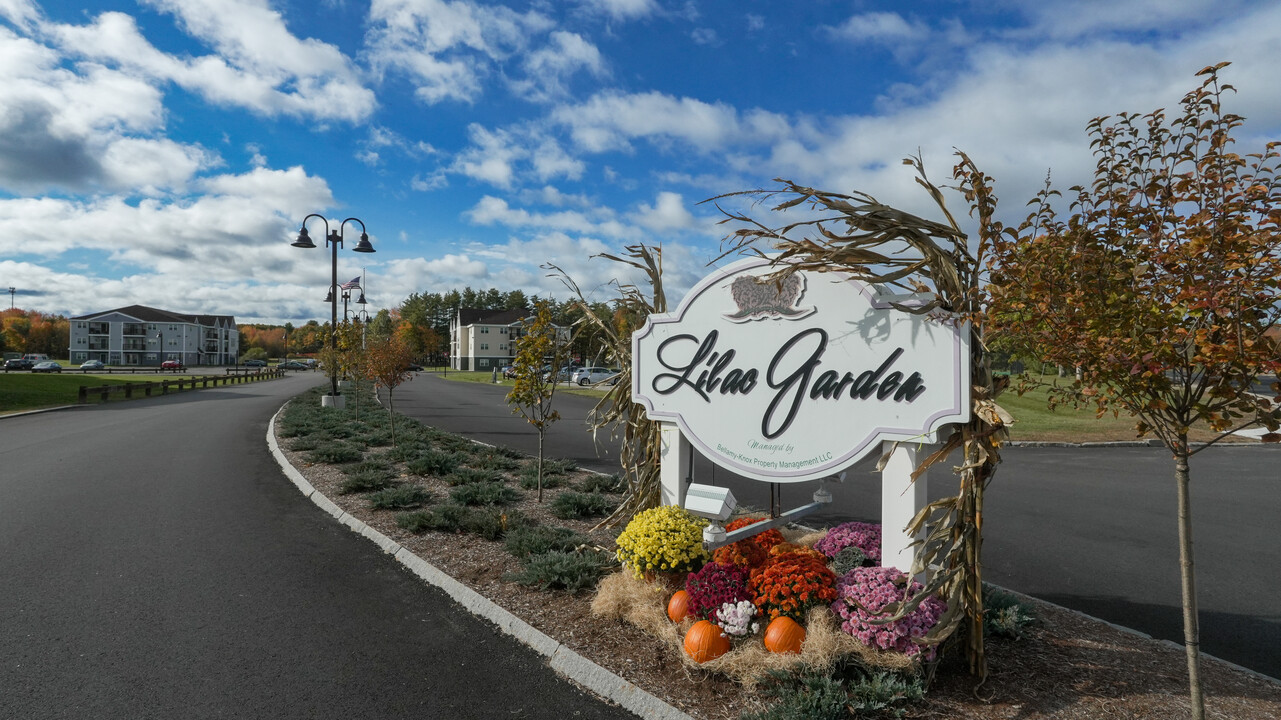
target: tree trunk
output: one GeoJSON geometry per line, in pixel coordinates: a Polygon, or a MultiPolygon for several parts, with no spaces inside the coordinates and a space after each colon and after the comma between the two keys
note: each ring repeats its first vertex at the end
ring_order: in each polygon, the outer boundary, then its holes
{"type": "Polygon", "coordinates": [[[1186,433],[1180,433],[1174,451],[1176,466],[1175,478],[1177,486],[1180,559],[1184,633],[1189,682],[1191,708],[1193,720],[1204,720],[1204,700],[1199,669],[1199,633],[1194,564],[1190,494],[1189,490],[1190,480],[1187,437],[1186,433]]]}
{"type": "Polygon", "coordinates": [[[388,387],[389,412],[389,416],[391,431],[392,446],[394,449],[396,445],[395,422],[395,417],[393,393],[393,388],[388,387]]]}
{"type": "Polygon", "coordinates": [[[541,503],[542,499],[543,479],[543,467],[544,437],[544,431],[539,427],[538,442],[537,475],[537,502],[541,503]]]}

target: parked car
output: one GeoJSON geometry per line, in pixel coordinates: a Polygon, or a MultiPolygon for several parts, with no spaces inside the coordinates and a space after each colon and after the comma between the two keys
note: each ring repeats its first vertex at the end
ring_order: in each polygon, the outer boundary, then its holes
{"type": "Polygon", "coordinates": [[[417,363],[411,363],[407,366],[407,370],[416,372],[423,371],[424,367],[417,363]]]}
{"type": "Polygon", "coordinates": [[[52,372],[61,373],[62,367],[57,361],[44,361],[35,364],[31,369],[31,372],[35,373],[52,372]]]}
{"type": "Polygon", "coordinates": [[[100,370],[105,368],[105,364],[99,360],[89,360],[82,363],[79,367],[82,370],[100,370]]]}
{"type": "Polygon", "coordinates": [[[612,386],[618,382],[619,369],[600,367],[587,367],[578,369],[574,374],[572,381],[581,386],[585,386],[605,382],[609,382],[612,386]]]}
{"type": "Polygon", "coordinates": [[[551,369],[545,367],[543,377],[544,381],[553,382],[569,382],[572,377],[573,369],[568,366],[562,368],[556,373],[554,378],[551,369]]]}
{"type": "Polygon", "coordinates": [[[304,362],[296,360],[289,360],[279,364],[278,367],[282,369],[291,370],[310,370],[311,366],[304,362]]]}
{"type": "Polygon", "coordinates": [[[161,369],[181,370],[185,368],[181,360],[166,360],[161,363],[161,369]]]}
{"type": "Polygon", "coordinates": [[[246,367],[266,367],[268,363],[264,360],[258,359],[246,359],[241,364],[246,367]]]}
{"type": "Polygon", "coordinates": [[[515,366],[511,365],[503,366],[501,370],[503,378],[510,379],[514,379],[516,376],[515,366]]]}
{"type": "Polygon", "coordinates": [[[3,370],[30,370],[34,367],[34,363],[29,360],[21,358],[15,358],[4,361],[3,370]]]}

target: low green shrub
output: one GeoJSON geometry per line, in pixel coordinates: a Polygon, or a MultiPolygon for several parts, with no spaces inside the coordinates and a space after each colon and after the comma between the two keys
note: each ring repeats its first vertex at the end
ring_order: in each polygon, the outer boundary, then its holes
{"type": "Polygon", "coordinates": [[[396,520],[397,526],[411,532],[418,533],[430,531],[447,532],[455,532],[461,529],[464,520],[468,509],[459,505],[447,504],[424,510],[402,513],[397,516],[396,520]]]}
{"type": "Polygon", "coordinates": [[[521,496],[520,492],[499,482],[477,482],[456,487],[450,493],[451,500],[455,503],[468,506],[489,505],[504,505],[519,500],[521,496]]]}
{"type": "Polygon", "coordinates": [[[363,452],[359,447],[347,442],[336,440],[330,440],[319,445],[308,454],[306,459],[310,462],[335,464],[348,463],[359,461],[363,456],[363,452]]]}
{"type": "Polygon", "coordinates": [[[984,630],[986,635],[1020,640],[1026,627],[1035,623],[1036,619],[1033,607],[1020,601],[1016,596],[1006,591],[984,584],[984,630]]]}
{"type": "Polygon", "coordinates": [[[590,493],[594,492],[615,493],[621,493],[625,488],[625,484],[622,478],[617,474],[610,475],[596,474],[594,473],[589,475],[577,485],[577,489],[582,492],[590,493]]]}
{"type": "Polygon", "coordinates": [[[562,520],[578,519],[605,515],[613,511],[617,506],[617,501],[599,493],[589,493],[565,492],[555,498],[551,504],[551,513],[562,520]]]}
{"type": "Polygon", "coordinates": [[[595,551],[575,552],[550,551],[545,553],[530,556],[528,561],[520,571],[510,574],[509,579],[524,585],[546,590],[553,589],[563,589],[573,593],[594,589],[597,583],[610,566],[609,555],[595,551]]]}
{"type": "Polygon", "coordinates": [[[420,442],[399,440],[396,446],[383,453],[383,457],[390,461],[399,462],[409,462],[419,458],[424,453],[429,449],[429,446],[420,442]]]}
{"type": "Polygon", "coordinates": [[[568,552],[590,541],[587,537],[569,528],[539,525],[523,527],[509,531],[506,536],[505,545],[507,552],[520,559],[553,551],[568,552]]]}
{"type": "Polygon", "coordinates": [[[496,482],[500,482],[500,478],[494,472],[490,471],[467,468],[458,468],[444,477],[444,482],[452,487],[479,483],[496,482]]]}
{"type": "MultiPolygon", "coordinates": [[[[519,483],[521,487],[526,490],[533,490],[538,488],[538,480],[536,472],[530,473],[522,472],[519,483]]],[[[556,488],[562,486],[566,480],[565,476],[557,475],[545,475],[542,479],[542,488],[547,489],[556,488]]]]}
{"type": "Polygon", "coordinates": [[[784,671],[774,670],[769,672],[769,680],[761,685],[761,694],[775,702],[760,712],[745,712],[740,715],[740,720],[838,720],[849,716],[847,710],[847,694],[841,682],[824,673],[809,671],[796,676],[784,671]]]}
{"type": "Polygon", "coordinates": [[[517,470],[521,467],[521,463],[498,452],[491,448],[485,448],[486,452],[475,454],[467,463],[472,467],[478,469],[499,472],[508,472],[517,470]]]}
{"type": "Polygon", "coordinates": [[[328,442],[327,438],[323,439],[317,435],[302,435],[294,438],[289,444],[289,450],[300,452],[315,450],[324,442],[328,442]]]}
{"type": "Polygon", "coordinates": [[[491,507],[478,507],[468,508],[460,527],[463,531],[477,535],[487,540],[496,541],[503,539],[508,532],[527,526],[531,522],[517,510],[504,511],[491,507]]]}
{"type": "Polygon", "coordinates": [[[339,488],[339,494],[350,494],[382,490],[398,485],[398,480],[386,474],[374,471],[367,471],[349,475],[339,488]]]}
{"type": "Polygon", "coordinates": [[[436,450],[427,450],[416,458],[407,462],[405,467],[412,473],[423,476],[442,476],[452,472],[459,466],[459,460],[455,454],[436,450]]]}
{"type": "Polygon", "coordinates": [[[397,487],[387,488],[374,493],[369,498],[369,506],[374,509],[409,509],[418,508],[430,503],[433,498],[432,493],[427,489],[419,485],[404,485],[397,487]]]}
{"type": "Polygon", "coordinates": [[[921,700],[924,696],[924,685],[922,679],[914,675],[906,676],[900,673],[883,670],[877,670],[861,674],[862,676],[851,681],[847,686],[849,712],[855,717],[883,715],[902,717],[906,712],[905,704],[921,700]]]}

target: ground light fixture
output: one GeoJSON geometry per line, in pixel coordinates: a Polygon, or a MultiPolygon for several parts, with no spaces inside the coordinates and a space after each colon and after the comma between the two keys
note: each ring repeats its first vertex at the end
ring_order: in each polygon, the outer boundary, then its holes
{"type": "MultiPolygon", "coordinates": [[[[336,352],[337,346],[337,301],[338,297],[337,252],[339,247],[343,245],[346,223],[353,222],[360,225],[362,231],[358,242],[352,251],[363,253],[372,253],[376,251],[371,244],[363,222],[358,218],[350,217],[341,221],[337,230],[331,230],[327,219],[322,215],[313,213],[306,216],[302,222],[301,230],[296,240],[290,244],[294,247],[310,249],[317,247],[309,236],[306,224],[311,218],[318,218],[325,224],[326,244],[331,250],[331,281],[327,300],[331,306],[331,319],[329,347],[336,352]]],[[[328,403],[335,407],[341,407],[336,375],[331,375],[331,399],[328,403]]]]}

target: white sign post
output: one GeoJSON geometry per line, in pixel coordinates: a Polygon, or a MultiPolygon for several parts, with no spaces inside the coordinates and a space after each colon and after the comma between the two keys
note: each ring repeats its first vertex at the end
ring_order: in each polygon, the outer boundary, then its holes
{"type": "MultiPolygon", "coordinates": [[[[688,293],[674,313],[652,316],[633,336],[633,397],[662,428],[663,448],[661,475],[664,504],[684,504],[690,445],[720,466],[748,478],[785,484],[829,478],[882,448],[882,443],[900,441],[904,453],[910,443],[932,443],[942,426],[969,420],[969,329],[946,314],[918,315],[891,306],[923,302],[918,296],[885,296],[842,272],[796,272],[780,283],[761,280],[775,269],[764,257],[739,261],[706,277],[688,293]]],[[[893,487],[883,487],[883,532],[890,558],[899,558],[911,542],[899,533],[902,510],[924,506],[924,488],[909,489],[898,479],[893,487]],[[892,507],[890,495],[904,500],[892,507]]],[[[896,474],[888,466],[885,481],[896,474]]],[[[915,464],[914,451],[904,462],[915,464]]]]}

